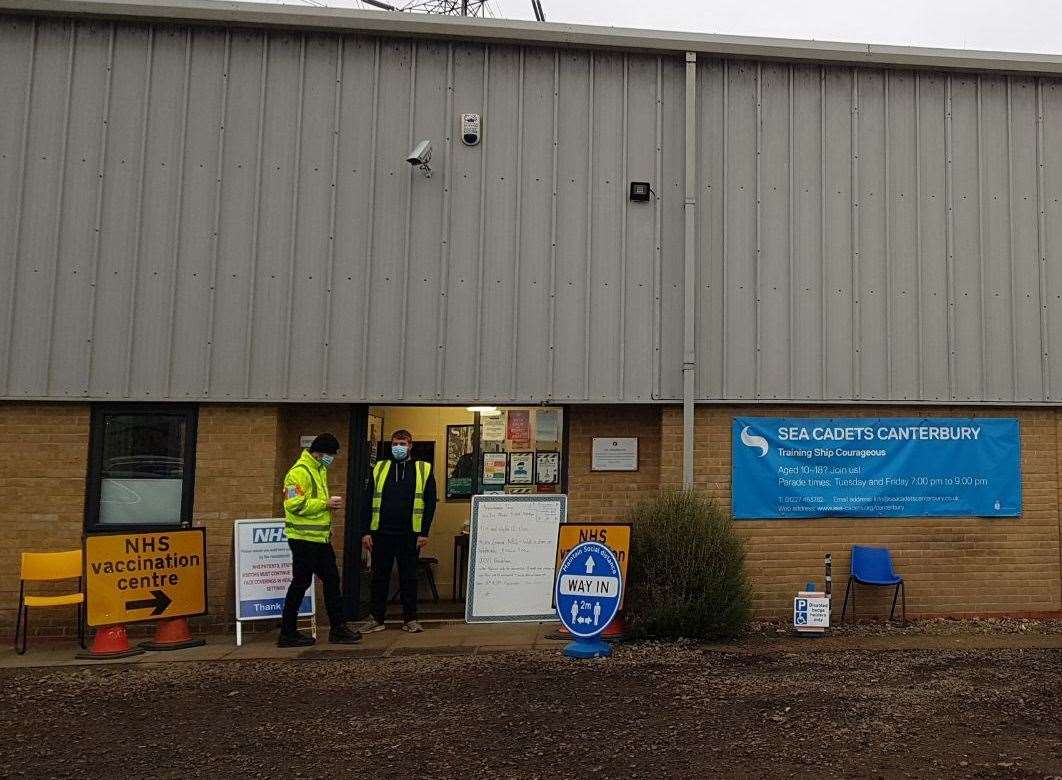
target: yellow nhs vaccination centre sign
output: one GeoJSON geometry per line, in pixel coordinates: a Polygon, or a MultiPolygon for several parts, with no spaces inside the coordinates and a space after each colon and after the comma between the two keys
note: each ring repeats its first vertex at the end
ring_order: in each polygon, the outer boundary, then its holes
{"type": "Polygon", "coordinates": [[[87,605],[87,624],[97,626],[200,615],[206,613],[206,561],[204,528],[169,532],[89,535],[85,539],[85,566],[87,605]]]}

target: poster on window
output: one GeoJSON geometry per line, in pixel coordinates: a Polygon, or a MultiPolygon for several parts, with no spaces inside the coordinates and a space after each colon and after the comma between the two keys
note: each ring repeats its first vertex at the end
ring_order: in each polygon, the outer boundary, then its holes
{"type": "Polygon", "coordinates": [[[508,454],[504,453],[484,453],[482,457],[483,459],[482,482],[484,489],[491,487],[503,487],[506,481],[508,462],[508,454]]]}
{"type": "Polygon", "coordinates": [[[530,414],[529,410],[509,410],[507,417],[507,434],[506,438],[515,446],[527,446],[530,442],[530,414]]]}
{"type": "Polygon", "coordinates": [[[550,485],[556,485],[559,481],[559,472],[560,456],[559,452],[538,452],[536,455],[535,472],[536,476],[536,484],[541,486],[550,485]]]}
{"type": "Polygon", "coordinates": [[[484,442],[504,442],[506,431],[507,416],[504,410],[492,416],[481,415],[480,426],[481,424],[481,437],[484,442]]]}
{"type": "Polygon", "coordinates": [[[555,409],[538,409],[535,414],[535,437],[536,445],[540,447],[543,443],[560,442],[560,434],[559,411],[555,409]]]}
{"type": "Polygon", "coordinates": [[[508,483],[512,485],[529,485],[533,484],[534,452],[515,452],[509,454],[509,460],[508,483]]]}

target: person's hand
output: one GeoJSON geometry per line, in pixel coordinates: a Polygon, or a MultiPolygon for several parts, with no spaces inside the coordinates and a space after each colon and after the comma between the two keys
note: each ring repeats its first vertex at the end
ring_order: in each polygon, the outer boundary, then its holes
{"type": "Polygon", "coordinates": [[[373,549],[373,540],[371,534],[367,534],[362,537],[362,545],[365,550],[370,551],[373,549]]]}
{"type": "Polygon", "coordinates": [[[424,536],[418,537],[416,542],[418,551],[423,549],[427,545],[428,541],[428,537],[424,536]]]}
{"type": "Polygon", "coordinates": [[[333,496],[329,498],[327,503],[327,507],[332,510],[340,510],[343,506],[343,498],[339,496],[333,496]]]}

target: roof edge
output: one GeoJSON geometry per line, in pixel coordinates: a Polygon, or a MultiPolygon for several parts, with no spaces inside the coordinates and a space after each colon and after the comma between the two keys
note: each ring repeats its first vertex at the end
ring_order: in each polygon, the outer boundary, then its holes
{"type": "Polygon", "coordinates": [[[1028,75],[1062,76],[1062,55],[930,48],[721,35],[516,20],[470,19],[448,16],[212,0],[0,0],[0,14],[39,15],[121,20],[209,24],[437,38],[518,45],[556,46],[674,54],[690,51],[709,56],[875,66],[992,72],[1028,75]]]}

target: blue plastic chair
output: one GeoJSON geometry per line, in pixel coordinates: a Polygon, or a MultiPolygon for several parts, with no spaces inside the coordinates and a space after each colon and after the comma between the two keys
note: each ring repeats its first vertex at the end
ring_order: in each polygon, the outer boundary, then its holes
{"type": "Polygon", "coordinates": [[[896,587],[890,612],[889,621],[893,620],[897,597],[902,595],[902,620],[906,624],[906,604],[904,580],[895,573],[888,548],[853,545],[851,552],[851,571],[846,590],[842,614],[842,622],[845,616],[850,593],[855,616],[855,595],[854,582],[866,585],[880,587],[896,587]]]}

